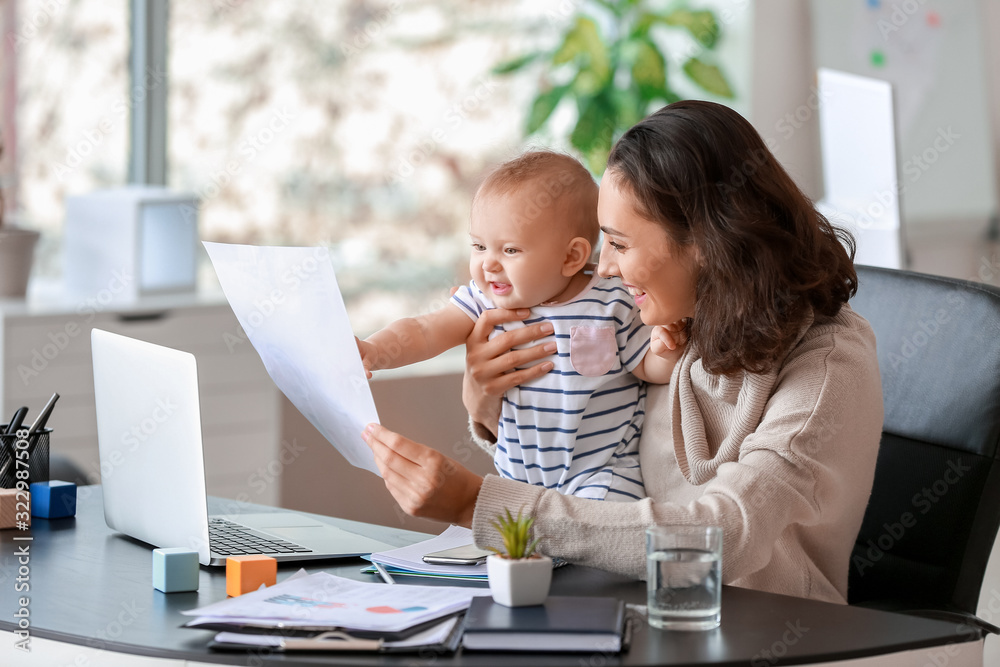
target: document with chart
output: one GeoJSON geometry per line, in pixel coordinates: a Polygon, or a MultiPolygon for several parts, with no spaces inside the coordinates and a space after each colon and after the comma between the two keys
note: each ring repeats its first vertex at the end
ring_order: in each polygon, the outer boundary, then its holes
{"type": "Polygon", "coordinates": [[[238,628],[253,624],[259,628],[341,628],[349,631],[400,632],[415,626],[451,615],[468,608],[474,597],[491,595],[488,589],[445,586],[387,585],[380,583],[360,582],[322,572],[294,575],[281,583],[181,613],[197,618],[186,626],[218,628],[230,624],[238,628]]]}
{"type": "MultiPolygon", "coordinates": [[[[228,301],[248,339],[259,355],[270,377],[290,401],[352,465],[379,474],[371,451],[360,436],[367,424],[379,421],[375,405],[327,249],[318,247],[266,247],[204,242],[228,301]]],[[[230,345],[243,343],[234,332],[230,345]]]]}

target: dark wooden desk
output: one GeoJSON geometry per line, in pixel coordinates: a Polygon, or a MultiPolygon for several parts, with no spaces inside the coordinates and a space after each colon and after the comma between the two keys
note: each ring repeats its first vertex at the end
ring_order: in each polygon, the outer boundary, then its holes
{"type": "MultiPolygon", "coordinates": [[[[51,521],[36,519],[29,533],[9,529],[0,533],[0,629],[0,664],[38,664],[13,649],[17,597],[30,596],[30,636],[105,650],[204,663],[306,665],[318,664],[409,665],[563,665],[581,667],[612,665],[773,665],[815,663],[926,649],[928,654],[912,664],[933,663],[931,653],[948,657],[946,650],[982,655],[982,638],[949,623],[727,587],[722,591],[722,628],[702,633],[670,633],[638,624],[629,652],[619,655],[561,654],[537,655],[459,652],[446,656],[344,654],[276,655],[212,653],[205,647],[213,632],[182,629],[182,611],[225,599],[225,568],[202,568],[198,592],[164,594],[151,587],[151,547],[109,531],[104,521],[100,486],[80,488],[77,517],[51,521]],[[19,564],[14,551],[22,544],[30,544],[30,593],[14,593],[19,564]],[[15,536],[32,535],[32,542],[16,542],[15,536]]],[[[644,605],[646,584],[590,568],[569,565],[554,572],[552,593],[567,595],[607,595],[644,605]]],[[[401,546],[427,538],[419,533],[327,518],[328,522],[401,546]]],[[[356,580],[371,581],[373,577],[359,573],[364,561],[352,559],[305,563],[309,571],[323,570],[356,580]]],[[[211,512],[219,512],[235,501],[210,500],[211,512]]],[[[299,568],[288,564],[279,568],[279,581],[299,568]]],[[[249,512],[260,506],[244,505],[249,512]]],[[[408,579],[417,584],[428,580],[408,579]]]]}

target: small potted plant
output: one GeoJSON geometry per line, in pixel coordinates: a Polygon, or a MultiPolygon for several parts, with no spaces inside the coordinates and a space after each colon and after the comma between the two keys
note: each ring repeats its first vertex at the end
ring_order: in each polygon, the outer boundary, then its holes
{"type": "Polygon", "coordinates": [[[548,596],[552,573],[552,561],[550,557],[535,553],[539,538],[531,539],[531,529],[534,522],[534,517],[525,516],[519,511],[515,518],[507,509],[505,514],[493,522],[504,544],[505,552],[498,550],[487,558],[488,579],[493,598],[497,603],[510,607],[516,607],[542,604],[548,596]]]}
{"type": "MultiPolygon", "coordinates": [[[[35,246],[40,236],[37,231],[18,228],[4,223],[4,204],[2,188],[0,190],[0,299],[9,298],[24,298],[32,264],[35,246]]],[[[3,141],[0,135],[0,158],[3,153],[3,141]]]]}

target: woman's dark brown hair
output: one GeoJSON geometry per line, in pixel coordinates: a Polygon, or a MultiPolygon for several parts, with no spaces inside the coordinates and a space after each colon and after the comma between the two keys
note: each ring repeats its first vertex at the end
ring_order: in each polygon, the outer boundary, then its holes
{"type": "Polygon", "coordinates": [[[695,313],[689,339],[698,347],[704,368],[710,373],[759,372],[769,370],[784,357],[809,315],[833,317],[857,290],[857,277],[853,264],[855,241],[849,233],[834,227],[814,207],[768,149],[755,129],[735,111],[718,104],[701,101],[681,101],[662,108],[627,131],[612,149],[608,162],[608,174],[632,194],[637,214],[662,225],[674,244],[697,248],[699,259],[695,313]]]}

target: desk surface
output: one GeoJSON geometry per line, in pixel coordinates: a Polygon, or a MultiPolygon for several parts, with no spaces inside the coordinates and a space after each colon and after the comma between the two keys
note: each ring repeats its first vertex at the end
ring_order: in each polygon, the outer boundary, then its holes
{"type": "MultiPolygon", "coordinates": [[[[31,636],[134,654],[226,664],[261,664],[258,655],[211,653],[205,646],[214,633],[180,628],[185,619],[179,612],[225,599],[225,568],[201,568],[198,592],[164,594],[152,588],[150,547],[109,530],[104,521],[100,486],[79,488],[77,517],[50,521],[34,519],[31,531],[0,530],[0,630],[14,632],[13,615],[20,595],[30,596],[31,636]],[[18,571],[16,547],[30,544],[30,593],[13,593],[18,571]],[[13,540],[31,534],[31,543],[13,540]]],[[[703,633],[664,632],[638,623],[630,651],[620,655],[585,656],[570,654],[534,655],[529,662],[539,665],[700,665],[795,664],[848,659],[980,639],[949,623],[872,610],[836,605],[724,586],[721,628],[703,633]],[[780,655],[764,652],[781,645],[780,655]]],[[[554,571],[552,593],[566,595],[607,595],[644,605],[646,584],[590,568],[568,566],[554,571]]],[[[414,655],[318,654],[264,656],[263,664],[413,664],[414,655]]],[[[324,517],[324,521],[401,546],[427,538],[424,534],[324,517]]],[[[459,653],[433,658],[434,664],[477,665],[525,665],[525,654],[459,653]]],[[[321,570],[361,581],[373,581],[373,576],[359,573],[364,562],[358,559],[305,562],[308,571],[321,570]]],[[[210,512],[232,511],[235,501],[210,499],[210,512]]],[[[279,581],[299,568],[295,565],[279,566],[279,581]]],[[[259,510],[260,506],[242,505],[243,511],[259,510]]],[[[0,639],[12,642],[13,634],[0,639]]]]}

